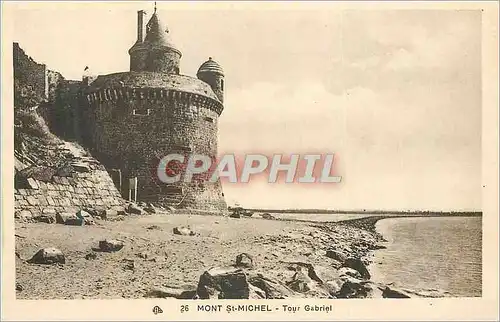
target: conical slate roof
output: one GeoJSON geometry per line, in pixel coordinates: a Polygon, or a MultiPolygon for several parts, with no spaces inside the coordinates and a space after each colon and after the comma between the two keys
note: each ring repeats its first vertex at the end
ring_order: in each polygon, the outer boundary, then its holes
{"type": "Polygon", "coordinates": [[[156,10],[146,25],[146,36],[143,44],[148,46],[152,46],[154,47],[159,46],[171,48],[179,52],[180,53],[179,49],[173,44],[170,37],[168,28],[166,29],[162,29],[164,28],[158,17],[156,10]]]}
{"type": "Polygon", "coordinates": [[[222,68],[217,62],[212,59],[212,57],[209,57],[209,60],[203,63],[200,67],[197,73],[198,74],[208,72],[217,73],[221,75],[224,75],[223,69],[222,68]]]}

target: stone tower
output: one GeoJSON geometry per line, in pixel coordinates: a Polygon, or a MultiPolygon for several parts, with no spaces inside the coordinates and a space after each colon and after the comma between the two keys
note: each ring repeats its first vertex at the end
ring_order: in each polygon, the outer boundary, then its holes
{"type": "Polygon", "coordinates": [[[203,63],[200,67],[197,73],[197,77],[211,86],[212,89],[222,103],[224,100],[224,74],[223,70],[219,64],[212,59],[212,57],[209,57],[209,60],[203,63]]]}
{"type": "Polygon", "coordinates": [[[212,183],[201,177],[191,182],[180,181],[175,183],[166,184],[159,180],[157,173],[159,161],[165,156],[173,153],[186,155],[201,154],[217,159],[218,119],[223,110],[223,70],[218,64],[211,60],[201,66],[197,76],[201,79],[180,74],[179,67],[181,53],[171,41],[169,31],[161,25],[156,9],[143,30],[144,11],[138,11],[137,39],[129,51],[130,57],[130,71],[99,76],[85,89],[85,98],[87,102],[83,108],[85,135],[86,141],[96,155],[109,168],[119,169],[122,175],[124,185],[122,189],[123,196],[128,197],[128,178],[137,178],[138,193],[137,200],[182,208],[188,207],[197,209],[216,210],[227,209],[220,182],[212,183]]]}

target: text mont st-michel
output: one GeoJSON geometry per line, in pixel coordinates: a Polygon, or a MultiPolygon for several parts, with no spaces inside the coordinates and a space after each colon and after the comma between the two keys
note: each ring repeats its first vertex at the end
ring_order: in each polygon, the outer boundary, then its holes
{"type": "Polygon", "coordinates": [[[236,312],[274,312],[297,313],[301,311],[308,312],[320,312],[331,313],[333,310],[333,305],[313,305],[309,304],[303,305],[279,305],[257,304],[228,305],[217,304],[213,305],[206,305],[199,304],[197,307],[197,311],[202,312],[221,312],[226,311],[227,313],[236,312]]]}

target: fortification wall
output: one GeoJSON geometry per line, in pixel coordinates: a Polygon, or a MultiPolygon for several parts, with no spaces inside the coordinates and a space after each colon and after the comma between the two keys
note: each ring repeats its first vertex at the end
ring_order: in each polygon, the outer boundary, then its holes
{"type": "Polygon", "coordinates": [[[47,70],[47,74],[48,94],[48,101],[51,102],[55,101],[57,93],[57,91],[60,86],[60,85],[65,79],[59,72],[50,70],[47,70]]]}
{"type": "Polygon", "coordinates": [[[15,42],[13,69],[14,67],[15,130],[15,175],[14,179],[15,217],[27,220],[47,214],[54,215],[58,212],[74,212],[83,208],[101,208],[111,216],[124,208],[125,203],[107,171],[98,161],[90,156],[79,146],[61,140],[52,133],[47,125],[49,119],[53,125],[62,125],[64,129],[74,128],[72,113],[79,110],[74,101],[78,100],[79,82],[65,81],[61,74],[53,71],[47,71],[45,65],[37,63],[25,54],[15,42]],[[38,106],[37,110],[28,110],[24,108],[38,106]],[[68,111],[57,118],[57,112],[68,111]]]}
{"type": "Polygon", "coordinates": [[[68,212],[74,212],[84,207],[97,208],[104,210],[118,210],[117,207],[122,209],[125,203],[107,171],[96,159],[87,154],[85,150],[75,144],[63,141],[51,134],[41,117],[34,112],[19,112],[15,114],[20,124],[15,127],[16,147],[15,152],[15,174],[14,181],[15,213],[17,217],[35,217],[45,213],[68,212]]]}
{"type": "Polygon", "coordinates": [[[57,82],[50,85],[51,91],[49,96],[50,98],[47,103],[39,104],[38,113],[44,118],[52,133],[66,140],[72,140],[81,141],[81,128],[80,130],[81,116],[80,101],[81,97],[80,92],[82,88],[82,81],[67,80],[58,78],[56,73],[52,81],[57,82]]]}
{"type": "Polygon", "coordinates": [[[50,181],[37,180],[33,178],[28,178],[26,183],[23,188],[15,189],[15,216],[21,219],[31,219],[46,214],[55,214],[58,212],[74,213],[80,209],[86,208],[90,208],[107,210],[109,215],[111,210],[115,212],[124,209],[124,202],[114,185],[109,175],[103,167],[97,165],[91,167],[88,172],[80,173],[75,173],[70,176],[53,176],[50,181]]]}
{"type": "Polygon", "coordinates": [[[129,187],[127,178],[138,177],[138,200],[176,206],[211,210],[226,209],[220,182],[210,183],[200,178],[195,182],[183,182],[167,185],[159,181],[156,172],[160,159],[170,153],[179,153],[188,155],[194,153],[206,155],[215,158],[217,154],[218,119],[221,107],[220,103],[201,95],[177,91],[154,88],[106,88],[88,94],[86,98],[88,102],[87,110],[83,113],[86,117],[86,134],[100,160],[108,167],[121,169],[124,180],[124,195],[129,187]]]}

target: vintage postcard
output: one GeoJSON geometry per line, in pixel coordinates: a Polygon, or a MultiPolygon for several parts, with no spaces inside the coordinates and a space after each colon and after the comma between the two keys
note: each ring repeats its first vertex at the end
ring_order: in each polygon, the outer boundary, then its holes
{"type": "Polygon", "coordinates": [[[169,2],[20,2],[2,2],[2,320],[133,320],[137,321],[250,320],[498,320],[498,2],[169,2]]]}

